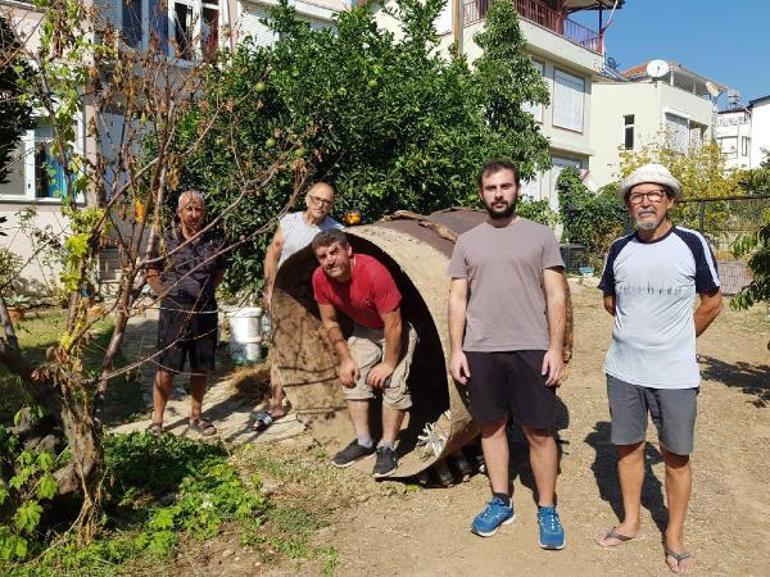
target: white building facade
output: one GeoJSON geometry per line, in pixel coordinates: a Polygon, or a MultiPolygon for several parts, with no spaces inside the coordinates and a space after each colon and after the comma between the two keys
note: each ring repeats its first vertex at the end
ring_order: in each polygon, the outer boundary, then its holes
{"type": "Polygon", "coordinates": [[[770,95],[749,101],[749,108],[751,112],[751,129],[750,168],[758,168],[762,163],[770,154],[770,95]]]}
{"type": "Polygon", "coordinates": [[[726,167],[732,169],[751,168],[752,118],[751,109],[746,107],[720,111],[717,118],[717,124],[715,130],[715,137],[725,159],[726,167]]]}

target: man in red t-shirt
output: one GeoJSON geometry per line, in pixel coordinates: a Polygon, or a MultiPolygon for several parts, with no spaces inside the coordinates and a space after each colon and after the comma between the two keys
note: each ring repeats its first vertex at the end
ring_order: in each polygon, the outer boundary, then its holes
{"type": "Polygon", "coordinates": [[[395,444],[406,410],[413,404],[406,383],[417,337],[413,328],[402,320],[400,308],[402,296],[393,278],[384,265],[369,255],[354,254],[344,232],[335,229],[320,232],[312,242],[312,248],[320,264],[311,278],[323,326],[339,358],[339,372],[356,438],[332,459],[337,467],[345,467],[376,452],[377,457],[373,472],[374,477],[388,477],[397,467],[395,444]],[[376,394],[381,394],[383,401],[382,420],[383,436],[376,448],[371,437],[368,419],[369,404],[376,394]],[[354,329],[350,339],[345,339],[337,317],[338,311],[354,320],[354,329]]]}

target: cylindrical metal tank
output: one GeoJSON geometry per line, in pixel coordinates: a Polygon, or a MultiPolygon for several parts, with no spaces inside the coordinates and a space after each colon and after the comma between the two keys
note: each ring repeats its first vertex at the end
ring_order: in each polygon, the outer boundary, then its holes
{"type": "MultiPolygon", "coordinates": [[[[408,213],[398,213],[380,222],[346,229],[354,252],[369,254],[379,259],[390,271],[403,294],[402,311],[404,318],[413,324],[419,337],[409,379],[413,405],[400,436],[398,450],[400,461],[394,477],[406,477],[415,475],[457,451],[478,435],[478,429],[467,409],[467,390],[454,382],[448,372],[449,348],[447,322],[449,280],[446,272],[456,236],[478,224],[486,217],[486,213],[464,209],[451,209],[425,217],[408,213]]],[[[289,258],[278,271],[273,296],[274,349],[272,357],[284,384],[286,394],[299,418],[308,425],[319,442],[333,451],[343,447],[353,436],[337,372],[337,359],[321,328],[318,310],[312,295],[311,277],[317,263],[309,247],[289,258]]],[[[380,418],[374,402],[371,425],[375,433],[380,418]]],[[[571,322],[570,326],[567,348],[571,349],[571,322]]]]}

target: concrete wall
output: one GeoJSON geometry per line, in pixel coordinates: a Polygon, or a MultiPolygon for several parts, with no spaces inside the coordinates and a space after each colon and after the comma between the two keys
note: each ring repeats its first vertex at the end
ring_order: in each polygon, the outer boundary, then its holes
{"type": "Polygon", "coordinates": [[[757,168],[770,153],[770,99],[759,104],[752,105],[752,128],[751,132],[752,136],[751,149],[751,168],[757,168]]]}
{"type": "MultiPolygon", "coordinates": [[[[8,216],[8,222],[2,227],[7,236],[0,236],[0,247],[7,247],[21,259],[22,264],[27,263],[20,275],[21,286],[19,292],[26,294],[45,295],[59,283],[60,264],[55,260],[56,252],[44,251],[35,256],[35,244],[19,227],[18,211],[30,208],[30,203],[15,203],[1,202],[0,207],[0,216],[8,216]]],[[[62,239],[68,231],[68,226],[66,220],[61,213],[61,208],[59,204],[39,204],[35,206],[37,213],[33,221],[35,228],[47,230],[62,239]]]]}

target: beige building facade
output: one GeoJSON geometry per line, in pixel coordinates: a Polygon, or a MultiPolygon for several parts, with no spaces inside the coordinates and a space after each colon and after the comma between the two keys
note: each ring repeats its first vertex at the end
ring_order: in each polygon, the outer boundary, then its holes
{"type": "Polygon", "coordinates": [[[651,78],[646,71],[647,62],[623,72],[624,80],[604,78],[594,85],[594,112],[591,129],[595,152],[595,157],[591,172],[592,179],[598,187],[619,179],[621,150],[637,151],[648,145],[664,144],[683,153],[693,146],[699,146],[713,137],[716,114],[714,99],[724,91],[726,87],[688,70],[676,63],[667,63],[669,71],[659,78],[651,78]]]}

